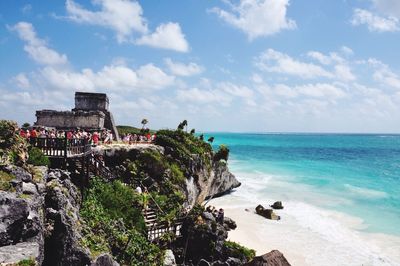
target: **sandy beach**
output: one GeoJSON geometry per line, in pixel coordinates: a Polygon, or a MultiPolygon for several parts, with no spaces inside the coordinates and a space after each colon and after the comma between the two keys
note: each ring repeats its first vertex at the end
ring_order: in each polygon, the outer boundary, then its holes
{"type": "MultiPolygon", "coordinates": [[[[225,210],[225,215],[236,221],[238,228],[229,232],[229,240],[237,242],[255,250],[257,255],[262,255],[274,249],[281,251],[292,265],[400,265],[400,238],[381,234],[360,233],[357,229],[363,228],[362,220],[338,212],[328,211],[300,202],[284,202],[285,208],[275,212],[283,218],[279,221],[270,221],[254,213],[254,209],[256,205],[240,198],[240,190],[229,195],[211,200],[209,204],[225,210]]],[[[264,201],[272,204],[271,200],[267,199],[264,201]]]]}

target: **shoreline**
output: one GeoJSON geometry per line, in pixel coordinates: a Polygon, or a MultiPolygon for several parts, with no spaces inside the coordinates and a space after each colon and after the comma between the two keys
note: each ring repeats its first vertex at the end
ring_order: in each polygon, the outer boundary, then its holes
{"type": "MultiPolygon", "coordinates": [[[[254,208],[258,205],[253,201],[247,200],[244,196],[246,187],[241,187],[232,193],[218,198],[212,199],[208,204],[224,209],[226,216],[234,220],[237,224],[237,228],[229,232],[228,240],[237,242],[256,251],[256,255],[262,255],[275,249],[281,251],[290,263],[297,266],[310,265],[400,265],[400,237],[379,233],[367,233],[359,230],[365,228],[362,219],[343,213],[318,207],[299,201],[283,201],[284,209],[273,211],[282,217],[280,221],[269,220],[256,214],[254,208]]],[[[265,197],[259,203],[265,207],[273,203],[272,199],[265,197]]]]}

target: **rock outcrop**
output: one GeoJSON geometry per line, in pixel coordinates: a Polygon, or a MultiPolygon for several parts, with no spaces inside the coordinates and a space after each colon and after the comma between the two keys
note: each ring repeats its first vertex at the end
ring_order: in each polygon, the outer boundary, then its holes
{"type": "Polygon", "coordinates": [[[253,260],[248,263],[244,264],[244,266],[290,266],[290,264],[289,263],[281,252],[277,250],[274,250],[261,256],[254,257],[253,260]]]}
{"type": "Polygon", "coordinates": [[[265,209],[262,205],[258,205],[255,210],[256,210],[256,213],[268,219],[275,220],[280,220],[280,216],[276,215],[273,211],[272,209],[265,209]]]}
{"type": "Polygon", "coordinates": [[[47,192],[45,199],[46,211],[46,229],[47,229],[44,248],[45,252],[44,265],[90,265],[91,261],[89,251],[83,248],[80,243],[81,238],[79,225],[79,208],[81,199],[81,195],[79,190],[71,181],[69,177],[65,172],[55,171],[51,175],[59,178],[50,181],[46,184],[47,192]]]}
{"type": "Polygon", "coordinates": [[[284,208],[281,201],[277,201],[275,202],[270,206],[274,209],[283,209],[284,208]]]}

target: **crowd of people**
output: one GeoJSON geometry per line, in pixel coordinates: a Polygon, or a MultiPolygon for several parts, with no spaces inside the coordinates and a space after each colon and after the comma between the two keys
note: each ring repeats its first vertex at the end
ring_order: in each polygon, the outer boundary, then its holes
{"type": "Polygon", "coordinates": [[[66,131],[62,130],[51,129],[41,128],[23,129],[21,128],[19,132],[20,136],[27,139],[36,138],[49,138],[53,139],[58,138],[65,138],[72,143],[76,142],[79,140],[85,140],[89,143],[93,145],[97,145],[101,143],[107,144],[111,144],[114,139],[113,133],[109,130],[89,132],[81,129],[69,130],[66,131]]]}
{"type": "Polygon", "coordinates": [[[224,220],[224,211],[221,207],[218,211],[214,206],[210,206],[210,204],[206,209],[206,211],[212,214],[215,218],[217,223],[222,224],[223,224],[224,220]]]}
{"type": "MultiPolygon", "coordinates": [[[[60,130],[45,128],[39,128],[25,129],[21,128],[19,131],[19,135],[24,138],[28,139],[35,138],[49,138],[53,139],[58,138],[66,138],[72,143],[78,143],[78,140],[85,140],[89,143],[93,145],[106,144],[111,144],[115,141],[115,137],[111,131],[106,129],[101,131],[97,131],[89,132],[82,129],[66,130],[60,130]]],[[[144,135],[127,133],[127,134],[122,136],[121,138],[123,142],[127,144],[146,143],[153,142],[157,135],[148,133],[144,135]]]]}
{"type": "Polygon", "coordinates": [[[155,141],[156,137],[156,134],[152,134],[148,133],[144,135],[134,134],[128,133],[128,134],[121,136],[123,142],[127,144],[143,143],[147,142],[151,142],[155,141]]]}

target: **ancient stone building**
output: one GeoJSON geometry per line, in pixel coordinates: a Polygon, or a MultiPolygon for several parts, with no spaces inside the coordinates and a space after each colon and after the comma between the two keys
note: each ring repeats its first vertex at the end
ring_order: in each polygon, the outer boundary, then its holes
{"type": "Polygon", "coordinates": [[[109,105],[109,100],[106,94],[102,93],[97,93],[75,92],[75,108],[70,111],[40,110],[36,112],[37,122],[36,120],[35,125],[39,126],[54,127],[61,130],[66,130],[78,128],[84,129],[90,131],[99,131],[105,129],[110,129],[118,141],[119,137],[112,114],[108,109],[109,105]]]}

